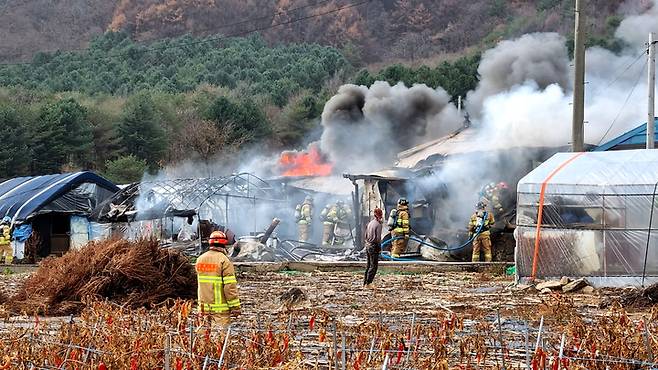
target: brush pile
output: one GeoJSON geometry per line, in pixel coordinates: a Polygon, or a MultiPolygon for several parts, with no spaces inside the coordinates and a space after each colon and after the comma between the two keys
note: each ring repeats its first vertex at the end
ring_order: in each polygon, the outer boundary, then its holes
{"type": "Polygon", "coordinates": [[[44,260],[37,271],[30,277],[12,300],[12,308],[22,311],[37,312],[44,314],[68,314],[80,312],[86,299],[102,300],[106,299],[126,307],[150,307],[164,302],[172,298],[193,298],[196,293],[196,277],[194,269],[187,258],[178,251],[160,248],[157,241],[144,239],[135,242],[124,240],[110,240],[91,243],[79,250],[69,252],[62,257],[44,260]]]}

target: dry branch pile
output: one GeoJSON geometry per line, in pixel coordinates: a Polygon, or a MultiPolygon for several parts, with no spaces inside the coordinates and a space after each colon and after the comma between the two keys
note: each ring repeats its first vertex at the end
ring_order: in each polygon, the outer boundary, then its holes
{"type": "Polygon", "coordinates": [[[127,307],[147,307],[161,303],[171,298],[194,298],[196,293],[196,277],[194,269],[186,257],[178,251],[160,248],[156,240],[142,240],[134,242],[123,240],[110,240],[99,242],[93,242],[79,250],[70,252],[61,257],[44,260],[37,271],[29,278],[12,302],[12,308],[51,314],[66,314],[79,312],[83,306],[81,302],[87,298],[107,299],[127,307]]]}

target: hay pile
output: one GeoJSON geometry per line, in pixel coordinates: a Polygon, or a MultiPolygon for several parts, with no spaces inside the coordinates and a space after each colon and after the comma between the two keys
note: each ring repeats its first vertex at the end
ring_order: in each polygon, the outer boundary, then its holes
{"type": "Polygon", "coordinates": [[[157,240],[142,240],[134,242],[123,240],[109,240],[101,242],[93,242],[79,250],[69,252],[62,257],[45,259],[37,271],[30,277],[12,300],[12,309],[24,311],[36,311],[46,314],[67,314],[79,312],[84,307],[83,301],[90,298],[106,299],[126,307],[147,307],[161,303],[171,298],[194,298],[196,294],[196,274],[188,259],[178,251],[160,248],[157,240]]]}

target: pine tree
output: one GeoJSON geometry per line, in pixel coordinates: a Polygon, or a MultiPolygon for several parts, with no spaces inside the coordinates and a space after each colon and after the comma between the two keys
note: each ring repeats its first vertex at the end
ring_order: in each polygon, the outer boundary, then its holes
{"type": "Polygon", "coordinates": [[[0,178],[10,178],[12,177],[26,175],[28,171],[28,165],[30,161],[30,153],[28,149],[28,145],[27,128],[15,110],[9,107],[0,107],[0,127],[3,127],[3,140],[0,146],[0,178]]]}
{"type": "Polygon", "coordinates": [[[163,158],[167,147],[167,140],[164,130],[159,123],[158,116],[154,108],[154,102],[148,94],[144,93],[139,93],[129,100],[124,108],[122,120],[118,130],[120,138],[126,152],[146,161],[148,165],[152,168],[158,167],[159,163],[163,158]]]}
{"type": "Polygon", "coordinates": [[[90,126],[87,119],[87,110],[71,97],[45,105],[41,110],[37,121],[34,126],[32,135],[33,149],[31,168],[31,172],[35,174],[46,173],[55,173],[60,171],[64,165],[70,168],[82,168],[89,155],[92,142],[92,135],[90,126]]]}

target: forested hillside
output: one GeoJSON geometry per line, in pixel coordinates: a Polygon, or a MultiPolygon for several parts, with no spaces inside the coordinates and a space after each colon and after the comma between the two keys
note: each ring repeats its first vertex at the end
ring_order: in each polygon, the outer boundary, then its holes
{"type": "MultiPolygon", "coordinates": [[[[344,51],[352,60],[366,63],[380,61],[413,60],[489,45],[497,40],[535,31],[556,31],[568,36],[573,30],[573,0],[334,0],[57,0],[3,0],[0,4],[0,58],[11,61],[28,60],[38,51],[85,48],[94,36],[109,30],[128,32],[135,40],[148,42],[188,34],[203,36],[219,34],[243,36],[247,32],[259,29],[268,43],[308,42],[329,45],[344,51]]],[[[587,2],[588,25],[593,36],[601,35],[605,30],[607,18],[617,12],[622,0],[591,0],[587,2]]],[[[630,0],[639,4],[645,0],[630,0]]]]}
{"type": "Polygon", "coordinates": [[[389,80],[392,84],[403,81],[409,84],[420,82],[433,86],[444,86],[455,96],[473,88],[476,81],[477,56],[461,58],[453,63],[445,62],[434,68],[422,67],[416,70],[398,65],[388,67],[372,75],[364,70],[359,72],[335,49],[314,44],[292,44],[269,48],[258,34],[245,38],[215,40],[210,38],[183,37],[146,46],[132,42],[125,33],[108,33],[93,40],[88,51],[37,55],[33,63],[0,66],[0,84],[5,86],[0,92],[0,124],[10,128],[11,132],[0,149],[0,172],[3,177],[56,172],[85,168],[104,172],[117,181],[136,180],[145,169],[155,170],[165,165],[189,159],[230,161],[235,150],[258,145],[265,151],[300,147],[313,138],[324,103],[341,83],[348,81],[369,85],[374,79],[389,80]]]}
{"type": "MultiPolygon", "coordinates": [[[[454,100],[476,86],[480,53],[499,40],[532,30],[556,30],[569,33],[572,1],[540,0],[535,2],[424,0],[388,0],[368,2],[367,6],[352,6],[346,1],[254,1],[172,0],[161,2],[146,0],[107,2],[90,8],[91,1],[64,0],[57,2],[6,0],[0,3],[0,29],[14,25],[21,33],[10,32],[0,42],[3,58],[15,60],[27,57],[30,61],[0,64],[0,125],[8,131],[0,151],[0,178],[83,169],[98,170],[118,182],[137,181],[143,173],[191,159],[208,163],[234,164],[238,150],[257,148],[262,152],[301,148],[319,136],[319,117],[325,103],[344,82],[368,85],[377,80],[444,87],[454,100]],[[68,28],[61,28],[65,21],[52,19],[53,14],[36,8],[37,3],[70,20],[68,28]],[[228,33],[243,33],[261,24],[261,31],[238,37],[226,37],[228,33]],[[50,50],[60,47],[73,50],[30,54],[30,50],[50,50]],[[259,18],[256,23],[244,19],[259,18]]],[[[615,50],[621,47],[613,32],[621,17],[614,14],[617,1],[588,1],[592,17],[588,42],[615,50]]]]}

